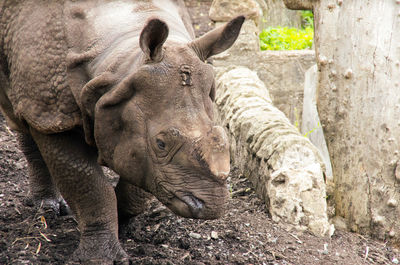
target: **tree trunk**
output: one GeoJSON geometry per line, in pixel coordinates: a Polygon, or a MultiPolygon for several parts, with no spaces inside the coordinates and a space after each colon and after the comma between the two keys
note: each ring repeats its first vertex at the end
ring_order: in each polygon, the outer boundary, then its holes
{"type": "Polygon", "coordinates": [[[315,18],[315,48],[320,73],[318,89],[318,108],[332,162],[335,185],[335,194],[336,214],[345,218],[349,229],[358,232],[371,234],[381,239],[389,239],[394,243],[400,244],[400,209],[398,205],[400,198],[400,157],[399,153],[400,127],[400,2],[392,0],[354,0],[350,1],[334,0],[305,1],[297,0],[283,0],[288,7],[299,8],[309,8],[311,2],[315,18]],[[301,6],[302,2],[306,2],[307,6],[301,6]]]}

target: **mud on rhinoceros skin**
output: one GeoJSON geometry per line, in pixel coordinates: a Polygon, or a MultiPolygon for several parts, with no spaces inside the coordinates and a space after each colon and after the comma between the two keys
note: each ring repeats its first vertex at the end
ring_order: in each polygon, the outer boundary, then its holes
{"type": "Polygon", "coordinates": [[[226,179],[229,172],[229,149],[226,134],[222,128],[214,124],[212,106],[215,94],[213,68],[204,62],[207,58],[228,49],[238,36],[244,17],[234,19],[226,25],[195,40],[182,0],[122,1],[0,1],[0,106],[10,126],[19,132],[20,144],[28,160],[32,196],[39,200],[60,202],[60,193],[76,215],[81,233],[80,243],[73,259],[106,262],[117,260],[127,261],[128,257],[118,241],[118,212],[123,216],[137,213],[146,199],[140,189],[150,192],[174,212],[185,217],[210,219],[219,217],[223,212],[227,199],[226,179]],[[100,165],[106,165],[121,176],[115,191],[104,175],[100,165]]]}

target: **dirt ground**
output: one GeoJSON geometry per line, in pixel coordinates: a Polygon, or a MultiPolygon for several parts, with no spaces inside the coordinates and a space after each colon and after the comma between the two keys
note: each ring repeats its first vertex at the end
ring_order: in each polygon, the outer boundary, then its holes
{"type": "MultiPolygon", "coordinates": [[[[174,215],[157,201],[153,201],[150,208],[140,215],[130,220],[128,224],[121,228],[120,240],[128,254],[132,257],[132,264],[319,264],[398,264],[400,259],[400,251],[391,247],[383,242],[374,241],[373,239],[348,232],[336,231],[332,238],[319,238],[310,234],[284,230],[269,217],[267,209],[254,192],[249,182],[233,169],[230,183],[232,188],[229,210],[224,217],[218,220],[208,221],[185,219],[174,215]]],[[[0,115],[0,264],[65,264],[78,244],[79,236],[75,219],[71,216],[57,217],[51,212],[28,206],[25,199],[28,193],[26,162],[18,147],[13,133],[6,127],[4,120],[0,115]]],[[[190,0],[186,1],[190,9],[195,29],[199,34],[213,27],[207,16],[210,0],[197,1],[190,0]]]]}

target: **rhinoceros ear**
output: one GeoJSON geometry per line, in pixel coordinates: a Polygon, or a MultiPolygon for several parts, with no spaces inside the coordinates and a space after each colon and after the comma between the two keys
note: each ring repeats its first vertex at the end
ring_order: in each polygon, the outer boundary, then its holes
{"type": "Polygon", "coordinates": [[[93,136],[93,132],[94,116],[95,106],[100,97],[110,90],[111,86],[117,81],[115,77],[112,73],[106,72],[89,81],[86,85],[82,88],[80,96],[80,104],[82,115],[83,122],[83,126],[85,137],[86,142],[90,145],[95,146],[95,142],[93,136]]]}
{"type": "Polygon", "coordinates": [[[213,30],[209,32],[203,36],[189,43],[189,46],[196,52],[200,59],[204,61],[208,58],[214,55],[222,52],[226,50],[231,47],[236,40],[240,32],[243,23],[246,17],[243,16],[238,16],[229,22],[224,26],[213,30]]]}
{"type": "MultiPolygon", "coordinates": [[[[124,128],[124,124],[122,120],[122,115],[126,101],[130,99],[135,95],[134,82],[136,78],[136,74],[135,72],[121,81],[99,99],[95,105],[94,114],[94,122],[93,131],[94,137],[98,151],[98,162],[102,165],[112,166],[113,156],[114,150],[117,146],[124,128]]],[[[136,122],[135,117],[132,117],[132,122],[136,122]]]]}
{"type": "Polygon", "coordinates": [[[141,33],[139,43],[140,43],[140,47],[150,60],[155,61],[161,61],[163,52],[162,47],[168,36],[169,31],[168,27],[166,23],[158,19],[151,19],[146,25],[143,29],[141,33]]]}

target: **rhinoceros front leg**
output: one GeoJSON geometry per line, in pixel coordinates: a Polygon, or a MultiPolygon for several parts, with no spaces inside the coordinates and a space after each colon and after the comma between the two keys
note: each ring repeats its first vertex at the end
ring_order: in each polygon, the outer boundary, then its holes
{"type": "Polygon", "coordinates": [[[147,208],[152,197],[150,194],[135,186],[127,182],[120,180],[116,186],[115,191],[117,196],[118,206],[118,215],[120,223],[129,220],[129,218],[133,217],[143,212],[147,208]]]}
{"type": "Polygon", "coordinates": [[[56,187],[36,144],[32,138],[31,135],[23,133],[17,133],[16,135],[21,150],[27,159],[28,167],[30,194],[28,200],[30,204],[37,206],[42,204],[44,208],[49,208],[53,210],[58,214],[65,215],[69,213],[68,207],[56,187]]]}
{"type": "Polygon", "coordinates": [[[105,177],[101,168],[97,163],[97,151],[86,144],[81,134],[72,131],[63,133],[49,135],[45,135],[31,129],[32,135],[56,184],[62,195],[76,215],[81,234],[80,243],[78,248],[73,255],[73,259],[81,261],[89,261],[98,264],[107,264],[113,261],[127,261],[127,255],[119,243],[118,238],[117,204],[114,190],[112,186],[105,177]]]}

